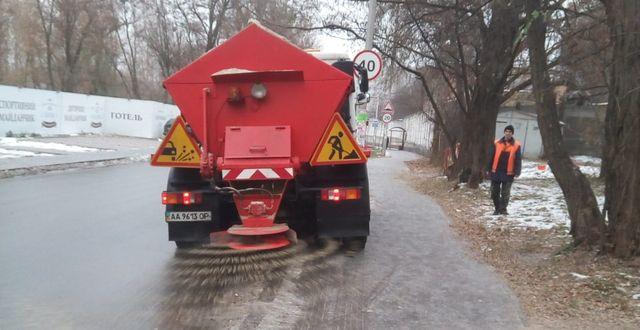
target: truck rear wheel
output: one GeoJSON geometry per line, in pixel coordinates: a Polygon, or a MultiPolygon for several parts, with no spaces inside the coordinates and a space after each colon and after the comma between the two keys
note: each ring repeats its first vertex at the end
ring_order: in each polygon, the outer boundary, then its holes
{"type": "Polygon", "coordinates": [[[182,241],[175,241],[175,242],[177,249],[183,250],[184,249],[188,249],[195,248],[201,246],[202,242],[198,242],[182,241]]]}
{"type": "Polygon", "coordinates": [[[343,241],[344,247],[347,253],[356,253],[360,252],[365,249],[366,244],[367,240],[367,236],[358,236],[360,237],[355,237],[345,238],[343,241]]]}

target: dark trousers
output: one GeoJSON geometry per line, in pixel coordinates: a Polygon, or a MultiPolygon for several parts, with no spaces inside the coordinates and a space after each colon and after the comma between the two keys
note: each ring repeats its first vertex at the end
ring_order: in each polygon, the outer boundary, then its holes
{"type": "Polygon", "coordinates": [[[491,180],[491,197],[494,204],[495,210],[500,211],[506,211],[509,202],[510,194],[511,187],[513,182],[508,181],[506,182],[495,181],[491,180]]]}

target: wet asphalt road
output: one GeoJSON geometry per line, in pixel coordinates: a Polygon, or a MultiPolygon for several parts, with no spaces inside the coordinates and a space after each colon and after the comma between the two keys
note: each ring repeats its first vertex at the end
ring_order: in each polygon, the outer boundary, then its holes
{"type": "Polygon", "coordinates": [[[409,153],[393,152],[389,158],[371,160],[369,166],[372,201],[372,232],[365,252],[354,257],[346,257],[332,241],[311,247],[302,243],[294,249],[259,259],[246,257],[219,264],[223,259],[205,248],[177,254],[174,245],[166,240],[166,228],[159,196],[165,185],[167,170],[140,163],[120,166],[53,173],[0,180],[0,329],[25,328],[224,328],[381,329],[385,328],[510,329],[522,327],[523,323],[518,301],[499,276],[466,255],[463,244],[455,240],[447,219],[435,203],[410,189],[398,176],[404,168],[403,161],[415,157],[409,153]]]}

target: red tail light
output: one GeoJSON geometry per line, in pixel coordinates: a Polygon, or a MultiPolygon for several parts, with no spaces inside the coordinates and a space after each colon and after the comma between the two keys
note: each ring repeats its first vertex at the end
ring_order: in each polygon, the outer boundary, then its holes
{"type": "Polygon", "coordinates": [[[356,200],[361,198],[361,188],[349,188],[341,187],[339,188],[327,188],[321,190],[321,199],[327,201],[335,201],[337,202],[341,200],[356,200]]]}
{"type": "Polygon", "coordinates": [[[162,204],[165,205],[171,204],[172,205],[178,204],[189,205],[194,204],[198,204],[202,202],[202,193],[192,192],[168,192],[164,191],[166,192],[162,192],[162,204]]]}

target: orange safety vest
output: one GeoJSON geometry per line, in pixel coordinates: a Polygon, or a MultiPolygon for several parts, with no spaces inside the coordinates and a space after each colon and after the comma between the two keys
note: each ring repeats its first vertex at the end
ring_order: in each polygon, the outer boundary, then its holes
{"type": "Polygon", "coordinates": [[[495,173],[499,162],[500,156],[503,152],[509,152],[509,156],[507,164],[507,175],[514,175],[515,160],[516,152],[520,148],[520,144],[515,138],[513,144],[507,143],[509,142],[503,143],[500,142],[501,138],[494,141],[495,147],[495,152],[493,160],[492,168],[492,172],[495,173]]]}

